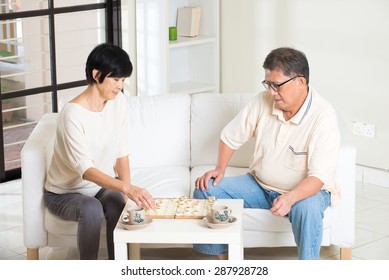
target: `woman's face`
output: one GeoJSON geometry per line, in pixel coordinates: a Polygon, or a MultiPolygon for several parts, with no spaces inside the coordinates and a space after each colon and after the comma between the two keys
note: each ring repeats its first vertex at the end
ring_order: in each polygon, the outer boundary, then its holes
{"type": "Polygon", "coordinates": [[[102,83],[97,83],[97,87],[102,97],[107,100],[113,100],[118,94],[118,93],[122,91],[124,85],[125,77],[118,78],[116,77],[112,77],[106,76],[102,83]]]}

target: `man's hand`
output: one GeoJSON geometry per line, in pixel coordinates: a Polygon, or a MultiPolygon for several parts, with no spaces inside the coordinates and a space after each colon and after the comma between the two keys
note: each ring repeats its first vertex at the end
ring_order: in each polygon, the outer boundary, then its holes
{"type": "Polygon", "coordinates": [[[288,215],[291,210],[291,207],[296,203],[306,198],[319,192],[323,186],[323,182],[319,179],[313,176],[309,176],[304,179],[292,190],[285,194],[278,196],[273,202],[272,208],[270,210],[274,215],[279,216],[284,216],[288,215]]]}
{"type": "Polygon", "coordinates": [[[269,209],[272,213],[273,215],[282,217],[288,215],[294,203],[294,201],[291,194],[289,193],[278,196],[276,199],[274,199],[272,207],[269,209]]]}
{"type": "Polygon", "coordinates": [[[224,175],[224,171],[214,169],[216,170],[212,170],[205,173],[200,177],[196,179],[195,184],[196,189],[200,189],[202,191],[206,190],[209,188],[208,183],[211,178],[214,178],[214,182],[213,185],[215,186],[223,179],[224,175]]]}

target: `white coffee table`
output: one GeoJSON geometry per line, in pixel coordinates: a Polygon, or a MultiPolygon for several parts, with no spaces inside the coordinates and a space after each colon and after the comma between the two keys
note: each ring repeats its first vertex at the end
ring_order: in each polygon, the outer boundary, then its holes
{"type": "MultiPolygon", "coordinates": [[[[242,226],[243,204],[243,200],[233,199],[218,199],[217,204],[229,206],[232,210],[232,215],[237,218],[237,222],[230,226],[220,229],[212,229],[207,226],[202,219],[153,219],[152,223],[145,228],[132,230],[125,230],[119,222],[114,231],[115,259],[128,260],[128,244],[139,250],[139,246],[135,245],[142,243],[177,244],[228,244],[229,250],[229,260],[243,260],[242,226]]],[[[140,256],[137,252],[130,254],[134,256],[140,256]]]]}

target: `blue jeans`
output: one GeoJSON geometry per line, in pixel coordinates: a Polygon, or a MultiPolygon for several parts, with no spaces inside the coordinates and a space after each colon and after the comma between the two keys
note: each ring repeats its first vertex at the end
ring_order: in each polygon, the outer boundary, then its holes
{"type": "Polygon", "coordinates": [[[97,259],[99,250],[101,226],[104,218],[106,221],[106,238],[109,259],[114,259],[114,253],[113,232],[123,209],[125,205],[125,202],[122,194],[116,191],[102,188],[94,197],[83,195],[79,193],[56,194],[51,192],[45,192],[44,199],[46,206],[50,212],[64,219],[78,222],[77,243],[81,260],[88,260],[97,259]]]}
{"type": "MultiPolygon", "coordinates": [[[[292,225],[292,229],[297,246],[299,259],[312,260],[320,259],[320,252],[323,229],[323,222],[324,212],[330,203],[330,194],[323,190],[318,193],[300,201],[293,205],[288,217],[292,225]]],[[[270,209],[274,199],[281,194],[274,191],[266,190],[260,186],[251,174],[241,175],[243,176],[226,177],[214,188],[212,178],[209,182],[209,190],[203,191],[196,189],[193,194],[194,198],[206,198],[210,195],[220,199],[244,199],[244,208],[251,208],[270,209]]],[[[220,255],[228,252],[228,248],[226,244],[193,244],[194,248],[201,253],[212,255],[220,255]]]]}

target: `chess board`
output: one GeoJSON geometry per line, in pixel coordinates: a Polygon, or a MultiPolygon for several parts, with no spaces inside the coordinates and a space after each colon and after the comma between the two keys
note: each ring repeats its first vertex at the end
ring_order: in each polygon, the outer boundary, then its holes
{"type": "Polygon", "coordinates": [[[146,211],[146,215],[151,218],[160,219],[200,219],[208,215],[211,208],[216,202],[216,200],[213,196],[207,199],[196,199],[184,197],[178,198],[159,198],[155,199],[156,204],[154,208],[146,211]]]}

